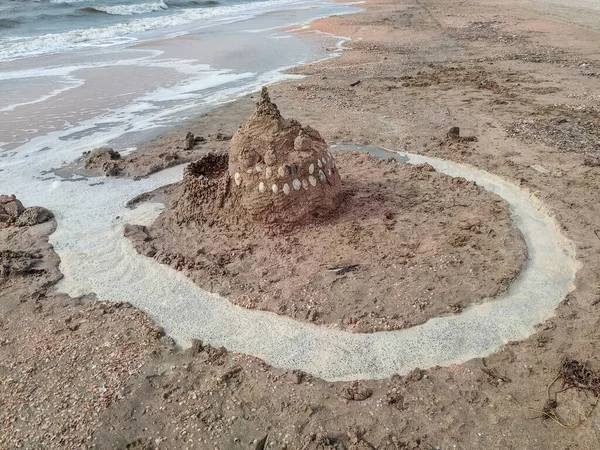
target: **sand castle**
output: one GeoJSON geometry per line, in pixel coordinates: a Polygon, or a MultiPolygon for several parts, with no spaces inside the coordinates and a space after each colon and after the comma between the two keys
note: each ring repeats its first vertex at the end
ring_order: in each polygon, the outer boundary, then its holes
{"type": "Polygon", "coordinates": [[[181,222],[206,219],[216,216],[237,220],[241,219],[268,224],[299,224],[316,216],[324,216],[336,209],[341,189],[341,180],[333,157],[324,140],[316,130],[308,126],[303,127],[297,120],[283,118],[276,105],[271,102],[267,89],[263,88],[254,114],[233,136],[228,156],[211,154],[187,167],[184,177],[184,192],[177,205],[178,216],[181,222]]]}

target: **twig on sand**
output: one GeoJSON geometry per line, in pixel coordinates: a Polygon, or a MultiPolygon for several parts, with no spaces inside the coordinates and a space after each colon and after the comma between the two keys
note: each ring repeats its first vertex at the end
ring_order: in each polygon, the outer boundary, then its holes
{"type": "Polygon", "coordinates": [[[500,380],[501,381],[505,383],[510,383],[512,380],[509,378],[500,374],[497,370],[490,368],[482,367],[481,369],[485,374],[494,379],[500,380]]]}
{"type": "Polygon", "coordinates": [[[339,267],[327,268],[328,271],[332,272],[336,275],[342,275],[348,272],[356,270],[359,266],[358,264],[352,264],[354,265],[341,266],[339,267]]]}
{"type": "Polygon", "coordinates": [[[600,230],[594,230],[594,233],[599,240],[600,238],[600,230]]]}

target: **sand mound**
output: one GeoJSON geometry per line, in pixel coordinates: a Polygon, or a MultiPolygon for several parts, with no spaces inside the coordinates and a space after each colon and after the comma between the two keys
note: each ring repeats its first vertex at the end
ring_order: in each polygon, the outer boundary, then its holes
{"type": "Polygon", "coordinates": [[[209,155],[190,165],[185,171],[183,183],[183,194],[174,207],[177,220],[181,223],[186,223],[219,219],[228,223],[253,223],[291,225],[305,224],[315,217],[325,217],[337,208],[341,187],[340,178],[332,155],[328,152],[326,143],[317,131],[294,120],[284,119],[275,104],[271,102],[267,90],[263,88],[256,110],[247,123],[240,127],[232,139],[228,156],[209,155]]]}
{"type": "MultiPolygon", "coordinates": [[[[502,199],[467,181],[438,173],[430,165],[412,166],[393,160],[382,160],[363,153],[337,151],[336,156],[341,176],[340,203],[334,214],[284,231],[265,226],[247,226],[247,222],[231,223],[216,219],[203,210],[212,219],[180,225],[174,216],[177,210],[167,209],[151,227],[127,227],[127,234],[139,252],[184,272],[203,289],[224,295],[232,302],[243,307],[266,310],[319,324],[328,324],[352,331],[367,332],[411,327],[439,314],[455,313],[472,303],[503,292],[518,273],[526,258],[526,249],[520,233],[511,224],[506,203],[502,199]]],[[[176,199],[193,179],[188,177],[178,188],[165,195],[176,199]]],[[[197,184],[220,186],[220,181],[197,176],[197,184]]],[[[221,158],[218,164],[223,171],[225,159],[221,158]]],[[[211,167],[210,162],[198,166],[211,167]]]]}
{"type": "Polygon", "coordinates": [[[3,228],[15,225],[20,227],[37,225],[47,221],[53,218],[52,212],[42,207],[35,206],[26,209],[23,205],[14,195],[10,196],[6,195],[0,195],[0,228],[3,228]]]}

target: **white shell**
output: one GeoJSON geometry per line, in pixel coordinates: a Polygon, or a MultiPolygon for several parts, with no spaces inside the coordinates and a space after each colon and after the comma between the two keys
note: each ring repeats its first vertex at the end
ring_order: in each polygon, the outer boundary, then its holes
{"type": "Polygon", "coordinates": [[[272,187],[272,189],[273,193],[277,193],[278,191],[278,186],[277,184],[273,184],[272,187]]]}
{"type": "Polygon", "coordinates": [[[254,169],[250,168],[246,170],[246,173],[250,174],[254,173],[254,169]]]}
{"type": "Polygon", "coordinates": [[[286,183],[285,185],[284,183],[283,190],[286,195],[289,195],[290,191],[290,186],[286,183]]]}
{"type": "Polygon", "coordinates": [[[317,182],[316,178],[314,176],[310,175],[309,177],[309,181],[312,186],[316,186],[317,182]]]}
{"type": "Polygon", "coordinates": [[[320,158],[319,160],[318,158],[317,163],[319,168],[322,168],[323,164],[320,158]]]}
{"type": "Polygon", "coordinates": [[[259,192],[262,193],[265,191],[265,186],[263,182],[260,182],[259,185],[259,192]]]}
{"type": "Polygon", "coordinates": [[[258,165],[255,167],[255,171],[258,173],[262,172],[263,170],[262,166],[258,165]]]}
{"type": "Polygon", "coordinates": [[[285,175],[285,170],[283,166],[280,166],[278,169],[278,173],[280,177],[284,177],[285,175]]]}
{"type": "Polygon", "coordinates": [[[301,188],[302,184],[299,179],[294,179],[292,184],[295,190],[299,190],[301,188]]]}
{"type": "Polygon", "coordinates": [[[237,186],[240,186],[242,180],[241,179],[241,175],[239,173],[235,173],[234,178],[235,182],[237,186]]]}
{"type": "Polygon", "coordinates": [[[272,167],[267,167],[265,171],[265,174],[266,178],[271,178],[272,174],[273,176],[273,172],[271,168],[272,167]]]}
{"type": "Polygon", "coordinates": [[[308,190],[309,186],[308,180],[304,179],[302,181],[302,187],[306,190],[308,190]]]}
{"type": "Polygon", "coordinates": [[[314,164],[311,164],[309,167],[309,173],[312,174],[313,174],[315,169],[314,164]]]}
{"type": "Polygon", "coordinates": [[[331,177],[332,173],[331,169],[328,169],[327,172],[328,176],[331,177]]]}
{"type": "Polygon", "coordinates": [[[325,176],[325,172],[324,174],[323,170],[319,170],[318,173],[318,177],[321,182],[324,182],[326,177],[325,176]]]}

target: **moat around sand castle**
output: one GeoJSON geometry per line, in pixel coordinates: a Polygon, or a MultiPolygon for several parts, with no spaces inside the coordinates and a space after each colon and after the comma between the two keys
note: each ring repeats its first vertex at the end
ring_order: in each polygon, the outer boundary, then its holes
{"type": "Polygon", "coordinates": [[[363,152],[337,151],[334,156],[316,129],[284,118],[263,87],[255,112],[233,136],[228,154],[210,154],[186,167],[182,183],[171,191],[172,204],[151,227],[128,227],[127,232],[139,251],[184,272],[202,288],[228,297],[231,303],[253,309],[261,309],[323,325],[351,331],[367,332],[407,328],[439,315],[459,313],[470,304],[503,293],[520,270],[526,258],[525,243],[511,222],[506,202],[463,178],[453,178],[439,173],[429,164],[410,166],[392,158],[380,159],[363,152]]]}

